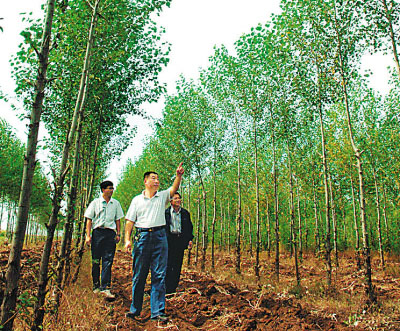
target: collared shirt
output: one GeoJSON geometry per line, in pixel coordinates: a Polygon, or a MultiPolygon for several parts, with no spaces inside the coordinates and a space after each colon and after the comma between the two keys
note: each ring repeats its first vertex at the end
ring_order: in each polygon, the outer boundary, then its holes
{"type": "Polygon", "coordinates": [[[109,229],[116,230],[116,221],[124,216],[124,214],[120,204],[117,200],[111,198],[108,204],[102,196],[100,197],[92,201],[89,205],[85,212],[84,216],[92,220],[92,229],[100,227],[109,229]]]}
{"type": "Polygon", "coordinates": [[[171,217],[170,232],[173,234],[180,234],[181,232],[181,208],[176,212],[172,206],[171,205],[170,214],[171,212],[171,217]]]}
{"type": "Polygon", "coordinates": [[[151,198],[149,198],[144,195],[144,191],[139,195],[133,198],[127,213],[125,219],[134,222],[135,227],[142,228],[149,228],[166,225],[165,216],[165,211],[166,205],[170,199],[170,188],[163,191],[157,191],[155,195],[151,198]]]}

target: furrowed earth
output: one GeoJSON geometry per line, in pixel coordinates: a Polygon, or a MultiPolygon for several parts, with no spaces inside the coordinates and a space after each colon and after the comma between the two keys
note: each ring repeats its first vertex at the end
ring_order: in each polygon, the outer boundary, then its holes
{"type": "MultiPolygon", "coordinates": [[[[63,316],[63,324],[57,324],[57,320],[52,317],[48,317],[43,329],[54,330],[66,329],[101,330],[307,330],[400,330],[399,310],[392,307],[398,305],[400,296],[399,278],[395,278],[400,264],[394,260],[390,262],[393,276],[381,271],[374,273],[374,284],[378,294],[378,301],[386,303],[368,310],[365,304],[363,274],[355,266],[354,257],[348,254],[343,255],[340,268],[336,268],[333,278],[333,290],[328,291],[324,285],[325,275],[324,263],[311,255],[305,256],[301,266],[302,284],[300,288],[295,286],[294,270],[290,256],[282,257],[279,283],[273,281],[273,259],[262,255],[261,277],[258,281],[254,276],[252,254],[243,255],[242,274],[236,276],[234,255],[219,251],[216,255],[215,271],[211,272],[210,256],[207,256],[205,272],[200,269],[201,261],[188,267],[186,259],[177,293],[167,295],[166,304],[166,312],[169,318],[166,323],[150,320],[150,276],[147,281],[142,312],[139,318],[133,320],[125,316],[131,301],[132,258],[128,253],[118,250],[115,257],[113,269],[112,292],[117,296],[113,302],[107,301],[99,294],[92,293],[90,286],[90,272],[89,253],[85,255],[78,282],[72,295],[66,290],[59,312],[63,316]],[[92,322],[91,327],[79,326],[79,321],[94,309],[100,312],[103,319],[97,324],[92,322]],[[75,314],[71,308],[72,296],[76,300],[87,300],[88,311],[80,309],[73,322],[68,322],[68,314],[75,314]],[[348,301],[349,307],[344,307],[339,304],[322,305],[321,301],[348,301]],[[387,306],[388,301],[394,304],[387,306]],[[78,298],[81,290],[82,297],[78,298]]],[[[28,330],[29,315],[32,310],[29,300],[34,296],[37,270],[40,262],[41,246],[24,249],[22,256],[22,277],[20,281],[20,292],[19,313],[15,325],[17,330],[28,330]]],[[[3,279],[8,257],[8,251],[3,249],[0,253],[1,280],[3,279]]],[[[3,296],[5,282],[1,281],[1,296],[3,296]]],[[[373,259],[374,267],[378,268],[378,259],[373,259]]],[[[196,261],[192,254],[192,262],[196,261]]]]}

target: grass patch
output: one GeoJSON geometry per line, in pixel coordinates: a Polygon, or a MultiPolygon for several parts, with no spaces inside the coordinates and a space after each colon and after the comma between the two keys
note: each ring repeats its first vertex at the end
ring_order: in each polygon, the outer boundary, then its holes
{"type": "Polygon", "coordinates": [[[387,265],[384,270],[384,273],[386,277],[395,278],[400,278],[400,266],[398,265],[387,265]]]}
{"type": "Polygon", "coordinates": [[[44,324],[44,330],[103,330],[110,329],[111,318],[110,317],[113,307],[112,305],[105,305],[104,298],[92,292],[91,269],[90,254],[86,252],[83,259],[78,279],[76,283],[65,289],[62,299],[57,317],[54,315],[47,315],[44,324]]]}

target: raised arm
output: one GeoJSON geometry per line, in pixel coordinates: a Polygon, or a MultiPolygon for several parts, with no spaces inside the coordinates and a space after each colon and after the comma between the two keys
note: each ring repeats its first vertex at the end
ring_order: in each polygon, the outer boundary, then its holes
{"type": "Polygon", "coordinates": [[[183,164],[183,162],[181,162],[176,170],[176,176],[173,184],[170,190],[170,197],[172,198],[174,194],[178,191],[182,178],[182,176],[184,172],[184,170],[182,166],[183,164]]]}

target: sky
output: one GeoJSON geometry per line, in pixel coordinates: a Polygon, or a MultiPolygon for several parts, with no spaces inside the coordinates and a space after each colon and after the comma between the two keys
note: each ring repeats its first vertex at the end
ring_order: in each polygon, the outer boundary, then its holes
{"type": "MultiPolygon", "coordinates": [[[[272,13],[279,14],[279,0],[173,0],[170,7],[165,9],[159,16],[154,18],[157,23],[167,29],[163,39],[171,43],[170,63],[160,74],[160,81],[167,84],[168,93],[174,93],[175,83],[181,74],[187,78],[197,78],[200,67],[207,67],[208,59],[212,54],[214,46],[226,45],[229,50],[233,50],[233,44],[241,35],[260,23],[267,23],[272,13]]],[[[19,109],[23,106],[15,101],[14,94],[15,84],[11,76],[11,69],[8,62],[12,55],[18,51],[18,44],[22,42],[22,38],[19,34],[24,27],[20,13],[25,12],[33,12],[33,16],[38,17],[43,15],[40,9],[45,0],[16,0],[10,1],[2,0],[0,4],[0,26],[4,27],[0,35],[0,89],[10,97],[10,102],[0,101],[0,117],[4,118],[14,129],[19,139],[25,143],[27,139],[27,122],[18,120],[18,111],[12,110],[10,103],[13,102],[19,109]]],[[[127,150],[123,152],[120,158],[112,161],[108,170],[107,178],[117,183],[123,168],[129,158],[134,159],[140,155],[144,146],[142,142],[145,136],[152,134],[148,121],[135,116],[129,119],[130,123],[137,125],[138,133],[131,143],[127,150]]],[[[389,76],[386,67],[392,64],[387,56],[364,56],[362,70],[371,69],[374,75],[370,85],[385,93],[389,76]]],[[[154,118],[161,118],[164,100],[162,99],[157,103],[143,105],[143,109],[154,118]]],[[[39,133],[39,140],[47,133],[42,124],[39,133]]],[[[43,162],[46,158],[45,152],[39,152],[38,159],[43,162]]]]}

